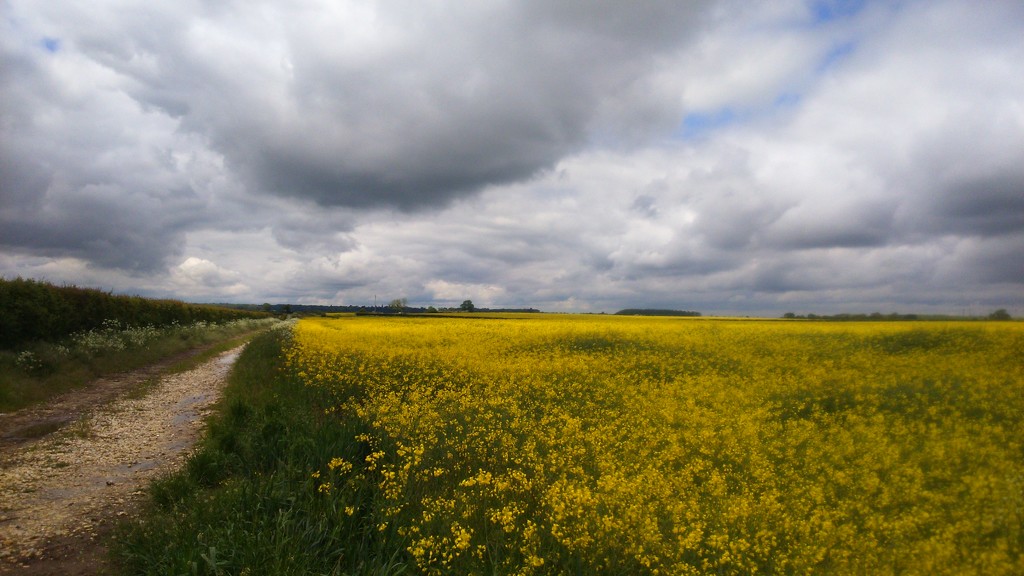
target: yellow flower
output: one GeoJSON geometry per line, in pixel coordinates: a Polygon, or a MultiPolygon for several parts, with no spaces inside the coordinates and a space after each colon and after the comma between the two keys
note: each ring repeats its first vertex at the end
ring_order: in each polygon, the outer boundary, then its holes
{"type": "Polygon", "coordinates": [[[652,574],[749,573],[885,573],[897,565],[915,573],[1019,573],[1019,518],[1005,511],[1024,509],[1022,446],[1024,323],[947,322],[890,323],[578,316],[544,314],[481,320],[359,317],[307,318],[296,324],[287,367],[307,385],[340,399],[325,412],[331,418],[357,418],[369,428],[354,439],[366,449],[365,468],[338,457],[326,463],[339,492],[372,481],[381,496],[373,513],[382,532],[390,526],[405,539],[418,573],[467,573],[620,572],[628,565],[652,574]]]}

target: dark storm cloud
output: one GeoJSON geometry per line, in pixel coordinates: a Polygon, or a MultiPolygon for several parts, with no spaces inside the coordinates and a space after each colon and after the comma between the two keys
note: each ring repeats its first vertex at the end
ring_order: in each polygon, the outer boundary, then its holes
{"type": "Polygon", "coordinates": [[[892,232],[895,207],[887,203],[867,202],[863,201],[853,204],[841,203],[824,208],[801,207],[788,211],[772,223],[765,233],[765,244],[776,248],[787,249],[838,248],[883,246],[887,243],[892,232]]]}
{"type": "Polygon", "coordinates": [[[939,191],[934,204],[924,208],[927,230],[933,233],[951,233],[984,236],[997,236],[1024,231],[1024,173],[996,173],[954,183],[939,191]]]}
{"type": "Polygon", "coordinates": [[[49,171],[32,159],[20,154],[12,147],[5,146],[0,143],[0,196],[0,211],[18,211],[26,213],[39,206],[51,181],[51,177],[49,171]]]}
{"type": "Polygon", "coordinates": [[[658,215],[658,211],[656,198],[649,195],[638,195],[631,206],[632,210],[633,210],[641,215],[652,219],[658,215]]]}
{"type": "Polygon", "coordinates": [[[166,134],[167,124],[163,119],[146,114],[133,101],[106,85],[111,79],[87,61],[68,54],[62,44],[19,43],[18,28],[8,23],[8,35],[0,44],[4,65],[0,67],[0,90],[3,137],[0,141],[0,244],[4,249],[55,257],[74,257],[101,267],[144,272],[163,271],[171,258],[180,254],[185,231],[207,221],[206,204],[192,188],[192,176],[178,172],[172,155],[177,147],[175,136],[166,134]]]}
{"type": "Polygon", "coordinates": [[[173,190],[158,197],[136,196],[115,185],[92,184],[61,191],[52,183],[42,202],[0,205],[0,246],[39,255],[75,257],[107,268],[116,268],[140,272],[152,272],[164,269],[172,256],[180,255],[184,232],[203,220],[202,205],[191,191],[184,189],[173,190]]]}
{"type": "Polygon", "coordinates": [[[620,267],[612,272],[612,276],[631,281],[642,281],[649,278],[668,278],[685,279],[705,276],[718,272],[731,270],[741,263],[741,259],[727,253],[722,253],[711,250],[695,252],[682,252],[674,254],[659,263],[649,263],[639,262],[620,267]]]}
{"type": "MultiPolygon", "coordinates": [[[[417,3],[350,6],[348,10],[284,11],[269,3],[204,7],[173,15],[135,10],[116,19],[83,18],[100,28],[83,33],[84,51],[133,81],[128,89],[138,101],[180,119],[182,128],[203,134],[250,186],[268,193],[312,199],[321,204],[363,207],[387,205],[408,209],[441,205],[484,186],[521,180],[551,165],[612,125],[636,125],[628,108],[609,118],[606,103],[616,101],[652,70],[658,55],[684,47],[701,15],[702,3],[629,5],[614,2],[596,6],[574,2],[539,2],[439,7],[417,3]]],[[[658,102],[658,107],[679,107],[669,102],[658,102]]]]}
{"type": "Polygon", "coordinates": [[[1003,283],[1007,285],[1019,287],[1024,281],[1024,234],[1019,234],[1005,242],[1001,242],[987,249],[981,250],[977,257],[971,260],[968,270],[978,275],[979,280],[988,283],[1003,283]]]}

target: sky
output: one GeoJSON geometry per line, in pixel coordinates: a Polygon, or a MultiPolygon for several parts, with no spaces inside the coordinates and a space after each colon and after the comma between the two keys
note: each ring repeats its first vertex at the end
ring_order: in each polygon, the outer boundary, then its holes
{"type": "Polygon", "coordinates": [[[581,1],[151,0],[0,1],[0,275],[95,287],[120,293],[208,302],[364,305],[405,297],[412,306],[535,307],[544,311],[606,312],[641,307],[748,315],[849,312],[986,314],[1000,307],[1024,316],[1024,2],[992,0],[581,1]]]}

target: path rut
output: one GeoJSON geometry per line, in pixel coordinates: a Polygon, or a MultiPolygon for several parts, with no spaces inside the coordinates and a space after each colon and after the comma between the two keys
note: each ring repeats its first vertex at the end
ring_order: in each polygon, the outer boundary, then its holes
{"type": "MultiPolygon", "coordinates": [[[[243,347],[239,346],[185,372],[161,376],[143,396],[137,398],[130,392],[83,410],[75,421],[58,431],[38,439],[11,437],[0,443],[0,574],[98,574],[106,570],[103,540],[119,517],[131,514],[141,501],[146,484],[153,478],[180,465],[201,434],[204,418],[222,391],[228,372],[243,347]]],[[[51,411],[66,419],[67,411],[51,411]]],[[[49,414],[46,407],[38,409],[40,414],[49,414]]]]}

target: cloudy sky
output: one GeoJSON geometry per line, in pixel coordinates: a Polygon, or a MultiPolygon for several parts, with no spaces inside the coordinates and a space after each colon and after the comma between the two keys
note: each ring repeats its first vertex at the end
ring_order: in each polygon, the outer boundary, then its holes
{"type": "Polygon", "coordinates": [[[613,311],[625,307],[658,307],[745,314],[869,312],[1024,313],[1024,4],[1018,0],[740,1],[495,0],[491,1],[187,0],[0,1],[0,273],[145,295],[208,301],[364,304],[404,297],[413,305],[531,306],[550,311],[613,311]]]}

